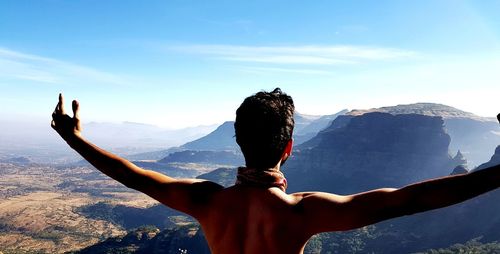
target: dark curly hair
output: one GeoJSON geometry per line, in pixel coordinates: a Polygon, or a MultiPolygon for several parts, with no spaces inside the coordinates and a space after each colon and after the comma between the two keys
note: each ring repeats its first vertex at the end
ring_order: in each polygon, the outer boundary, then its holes
{"type": "Polygon", "coordinates": [[[291,139],[294,126],[294,120],[293,116],[294,110],[294,104],[292,98],[286,94],[282,92],[280,88],[276,88],[271,92],[259,92],[245,99],[236,112],[236,120],[234,125],[236,136],[236,141],[240,147],[245,158],[246,166],[259,169],[271,168],[277,165],[285,149],[287,144],[291,139]]]}

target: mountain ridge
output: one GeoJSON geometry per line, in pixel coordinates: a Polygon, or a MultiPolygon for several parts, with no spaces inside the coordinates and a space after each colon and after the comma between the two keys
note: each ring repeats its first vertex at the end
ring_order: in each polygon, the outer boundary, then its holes
{"type": "Polygon", "coordinates": [[[469,112],[464,111],[454,107],[443,104],[438,103],[422,102],[417,103],[405,104],[400,104],[393,106],[386,106],[377,108],[365,109],[354,109],[348,112],[347,115],[352,115],[356,116],[371,112],[383,112],[393,114],[407,114],[411,113],[432,116],[440,116],[445,119],[456,118],[468,118],[481,121],[491,121],[496,122],[496,119],[491,117],[485,117],[479,116],[469,112]]]}

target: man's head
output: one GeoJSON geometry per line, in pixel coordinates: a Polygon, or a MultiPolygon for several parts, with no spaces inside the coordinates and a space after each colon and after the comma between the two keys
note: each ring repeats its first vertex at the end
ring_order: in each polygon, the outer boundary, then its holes
{"type": "Polygon", "coordinates": [[[260,92],[245,99],[236,112],[235,130],[236,134],[236,141],[241,148],[244,155],[247,167],[262,169],[271,168],[277,165],[286,149],[290,149],[294,122],[293,116],[294,110],[293,98],[282,92],[278,87],[271,92],[260,92]]]}

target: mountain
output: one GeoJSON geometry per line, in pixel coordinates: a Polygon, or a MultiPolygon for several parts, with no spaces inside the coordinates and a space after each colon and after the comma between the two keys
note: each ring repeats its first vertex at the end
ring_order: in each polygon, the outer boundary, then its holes
{"type": "Polygon", "coordinates": [[[471,167],[476,166],[483,162],[488,160],[491,153],[500,142],[500,132],[497,120],[493,118],[482,117],[446,105],[431,103],[417,103],[415,104],[409,104],[363,110],[353,110],[346,115],[354,116],[361,115],[370,112],[383,112],[395,115],[402,114],[418,114],[432,116],[441,116],[444,120],[445,128],[447,132],[451,137],[450,152],[455,153],[459,150],[463,153],[468,162],[471,167]]]}
{"type": "Polygon", "coordinates": [[[472,113],[463,111],[450,106],[434,103],[415,103],[413,104],[401,104],[394,106],[390,106],[378,108],[374,108],[365,110],[361,110],[357,109],[349,112],[346,114],[356,116],[371,112],[382,112],[391,114],[395,115],[404,114],[416,114],[430,116],[439,116],[445,119],[458,118],[466,118],[473,119],[481,121],[491,121],[495,119],[491,119],[477,116],[472,113]]]}
{"type": "Polygon", "coordinates": [[[207,135],[193,141],[183,144],[181,148],[189,150],[239,150],[239,146],[237,144],[235,139],[234,122],[232,121],[227,121],[218,127],[213,131],[207,135]]]}
{"type": "Polygon", "coordinates": [[[318,190],[339,193],[352,193],[380,187],[396,187],[428,178],[446,175],[456,166],[448,153],[450,138],[444,131],[442,118],[414,114],[410,115],[394,115],[386,113],[374,112],[356,116],[338,117],[330,127],[320,132],[315,138],[317,143],[313,148],[297,149],[288,163],[284,167],[284,171],[289,179],[290,191],[318,190]]]}

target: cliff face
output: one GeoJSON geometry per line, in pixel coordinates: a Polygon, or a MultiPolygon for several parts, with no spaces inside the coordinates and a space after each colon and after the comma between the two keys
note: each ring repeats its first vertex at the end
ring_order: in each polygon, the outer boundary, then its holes
{"type": "Polygon", "coordinates": [[[482,117],[449,106],[433,103],[417,103],[413,104],[401,105],[364,110],[352,110],[348,115],[356,116],[371,112],[380,112],[389,113],[394,115],[405,114],[417,114],[431,116],[441,116],[444,120],[446,132],[451,136],[450,150],[454,153],[458,150],[462,151],[468,161],[468,166],[473,167],[488,160],[491,153],[500,142],[500,135],[498,132],[498,122],[493,118],[482,117]]]}
{"type": "Polygon", "coordinates": [[[454,167],[452,160],[448,153],[450,138],[443,129],[443,120],[439,117],[410,114],[411,115],[393,115],[386,113],[373,112],[345,119],[339,118],[328,128],[318,134],[315,146],[297,151],[284,170],[289,180],[291,191],[306,190],[318,190],[342,193],[355,192],[380,187],[396,187],[420,180],[449,174],[454,167]]]}

